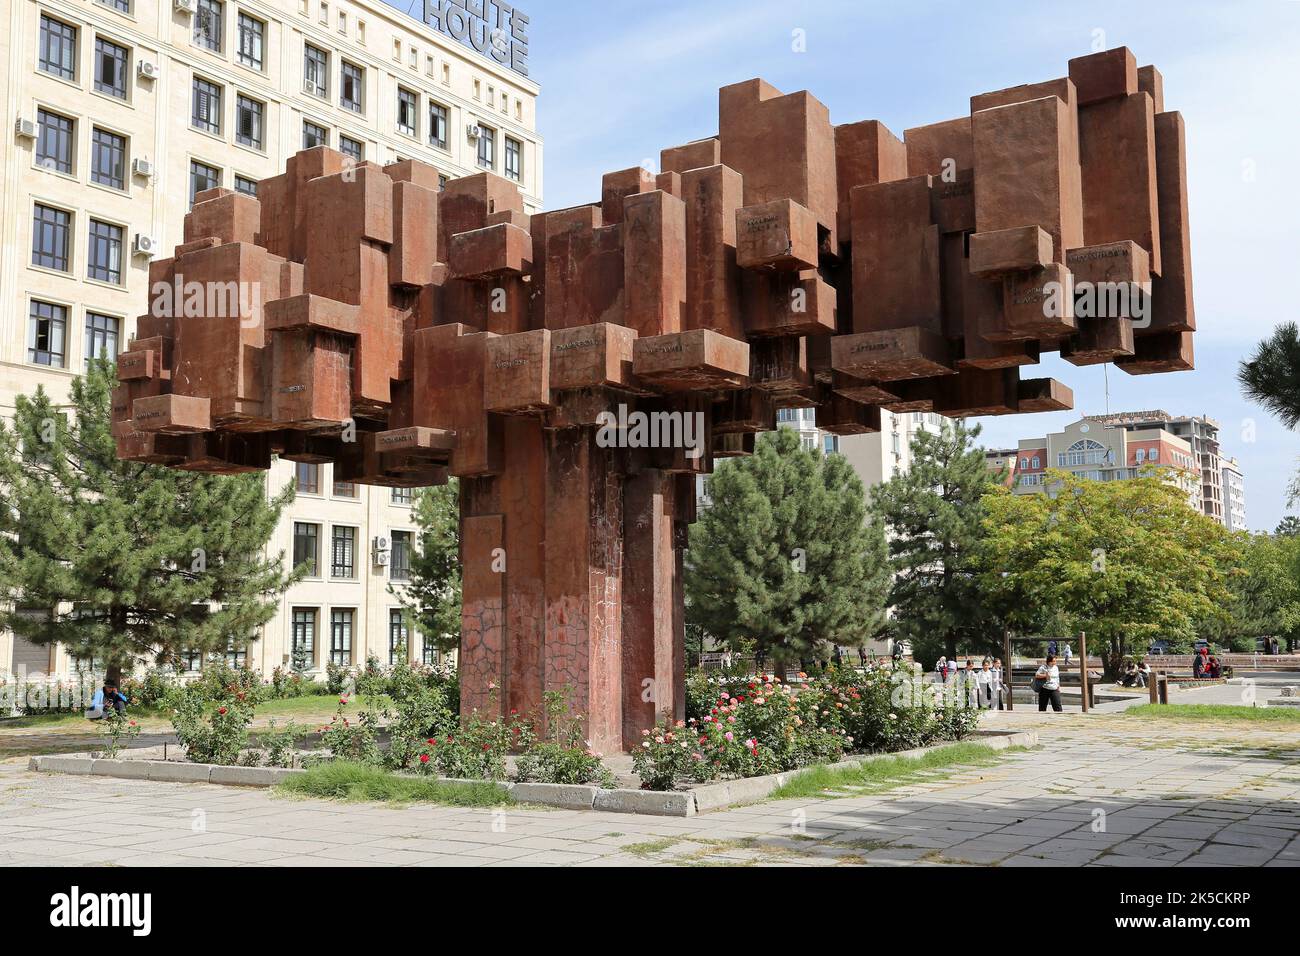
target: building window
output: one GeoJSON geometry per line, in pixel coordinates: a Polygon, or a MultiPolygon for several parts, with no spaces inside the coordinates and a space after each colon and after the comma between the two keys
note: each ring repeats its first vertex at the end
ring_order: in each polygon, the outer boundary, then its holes
{"type": "Polygon", "coordinates": [[[265,23],[241,11],[237,19],[238,44],[237,59],[239,63],[259,71],[263,70],[263,56],[265,23]]]}
{"type": "Polygon", "coordinates": [[[1146,455],[1145,449],[1139,448],[1136,452],[1136,463],[1139,464],[1145,463],[1146,455]]]}
{"type": "Polygon", "coordinates": [[[56,77],[71,80],[75,79],[76,69],[76,45],[77,31],[75,27],[42,14],[40,25],[40,34],[38,60],[38,69],[56,77]]]}
{"type": "Polygon", "coordinates": [[[437,103],[430,103],[430,110],[429,139],[430,144],[440,149],[447,150],[449,145],[448,132],[449,128],[448,117],[448,111],[446,107],[437,103]]]}
{"type": "Polygon", "coordinates": [[[426,665],[435,665],[438,661],[438,652],[432,639],[428,636],[424,636],[421,641],[422,647],[422,663],[426,665]]]}
{"type": "Polygon", "coordinates": [[[130,13],[130,0],[96,0],[100,4],[123,13],[130,13]]]}
{"type": "Polygon", "coordinates": [[[393,531],[392,536],[392,544],[390,574],[390,578],[395,581],[406,581],[410,579],[411,573],[410,563],[411,555],[411,531],[393,531]]]}
{"type": "Polygon", "coordinates": [[[364,73],[362,68],[346,61],[342,61],[341,69],[340,106],[358,113],[363,113],[364,73]]]}
{"type": "Polygon", "coordinates": [[[65,346],[68,309],[64,306],[33,300],[30,304],[28,346],[28,361],[36,364],[60,368],[65,366],[65,346]]]}
{"type": "Polygon", "coordinates": [[[319,525],[311,523],[294,522],[294,568],[306,565],[306,576],[311,577],[316,577],[318,573],[319,561],[319,525]]]}
{"type": "Polygon", "coordinates": [[[823,436],[823,452],[828,455],[839,452],[838,441],[838,436],[829,434],[823,436]]]}
{"type": "Polygon", "coordinates": [[[108,361],[115,361],[119,351],[120,318],[87,311],[85,325],[85,362],[88,368],[93,359],[104,359],[108,361]]]}
{"type": "Polygon", "coordinates": [[[334,526],[332,530],[332,552],[331,573],[332,577],[351,579],[355,577],[356,528],[344,526],[334,526]]]}
{"type": "Polygon", "coordinates": [[[116,284],[122,284],[122,258],[123,228],[119,226],[92,219],[89,224],[89,236],[87,256],[87,274],[90,279],[116,284]]]}
{"type": "Polygon", "coordinates": [[[197,195],[205,190],[219,188],[221,180],[221,169],[196,160],[192,160],[190,164],[190,202],[192,206],[197,195]]]}
{"type": "Polygon", "coordinates": [[[1040,466],[1040,459],[1037,455],[1031,458],[1031,467],[1034,469],[1038,469],[1040,466]]]}
{"type": "Polygon", "coordinates": [[[303,129],[303,149],[329,145],[329,131],[326,127],[304,120],[303,129]]]}
{"type": "Polygon", "coordinates": [[[417,134],[418,95],[399,86],[398,93],[397,128],[399,132],[412,136],[417,134]]]}
{"type": "Polygon", "coordinates": [[[409,647],[409,634],[402,611],[398,609],[390,609],[389,634],[389,666],[397,664],[403,651],[409,647]]]}
{"type": "Polygon", "coordinates": [[[228,642],[225,654],[225,660],[228,665],[235,668],[245,668],[247,665],[247,644],[237,644],[233,639],[228,642]]]}
{"type": "Polygon", "coordinates": [[[58,172],[72,174],[73,164],[75,120],[59,114],[44,110],[37,110],[38,134],[36,149],[36,161],[38,166],[58,172]]]}
{"type": "Polygon", "coordinates": [[[364,143],[344,135],[340,135],[339,142],[339,148],[340,152],[357,162],[362,162],[364,155],[364,143]]]}
{"type": "Polygon", "coordinates": [[[119,190],[125,190],[126,149],[126,137],[96,127],[92,132],[91,157],[91,178],[93,182],[119,190]]]}
{"type": "Polygon", "coordinates": [[[254,197],[256,197],[258,184],[256,180],[237,174],[234,178],[234,188],[237,192],[254,197]]]}
{"type": "Polygon", "coordinates": [[[122,99],[127,99],[127,79],[129,55],[127,48],[97,36],[95,44],[94,90],[122,99]]]}
{"type": "Polygon", "coordinates": [[[445,191],[445,189],[449,180],[448,176],[444,174],[439,174],[439,192],[445,191]]]}
{"type": "Polygon", "coordinates": [[[495,164],[495,132],[492,128],[479,125],[480,134],[478,141],[477,161],[479,166],[489,169],[493,169],[495,164]]]}
{"type": "Polygon", "coordinates": [[[298,462],[296,466],[296,490],[299,493],[318,495],[320,491],[319,472],[319,464],[298,462]]]}
{"type": "Polygon", "coordinates": [[[316,623],[316,610],[311,608],[294,608],[292,618],[291,659],[294,670],[307,670],[314,664],[316,623]]]}
{"type": "Polygon", "coordinates": [[[263,146],[263,133],[264,103],[242,95],[237,95],[236,104],[236,141],[241,144],[261,150],[263,146]]]}
{"type": "Polygon", "coordinates": [[[1152,448],[1149,453],[1148,458],[1149,462],[1155,463],[1159,461],[1159,450],[1156,448],[1152,448]]]}
{"type": "Polygon", "coordinates": [[[354,611],[350,609],[340,609],[331,611],[331,634],[330,661],[337,666],[350,666],[352,662],[352,648],[354,617],[354,611]]]}
{"type": "Polygon", "coordinates": [[[328,54],[316,47],[306,43],[304,50],[304,91],[323,98],[328,96],[328,54]]]}
{"type": "Polygon", "coordinates": [[[69,270],[71,214],[67,211],[40,204],[34,206],[32,258],[33,265],[65,272],[69,270]]]}
{"type": "Polygon", "coordinates": [[[504,157],[505,162],[504,171],[507,178],[517,181],[521,180],[521,157],[522,147],[520,142],[510,137],[506,137],[504,157]]]}
{"type": "Polygon", "coordinates": [[[413,489],[409,488],[391,488],[390,502],[395,505],[404,505],[408,506],[412,504],[414,495],[413,489]]]}
{"type": "Polygon", "coordinates": [[[217,135],[221,135],[222,88],[218,85],[195,76],[193,83],[192,110],[191,124],[194,128],[217,135]]]}
{"type": "Polygon", "coordinates": [[[223,4],[218,0],[198,0],[197,9],[194,15],[194,25],[193,41],[195,45],[218,53],[222,51],[223,22],[223,4]]]}
{"type": "Polygon", "coordinates": [[[178,658],[178,662],[182,668],[187,673],[196,673],[202,670],[202,651],[192,648],[184,648],[179,651],[178,658]]]}
{"type": "Polygon", "coordinates": [[[332,485],[332,492],[333,496],[338,498],[353,499],[357,499],[357,486],[352,482],[339,481],[335,479],[332,485]]]}

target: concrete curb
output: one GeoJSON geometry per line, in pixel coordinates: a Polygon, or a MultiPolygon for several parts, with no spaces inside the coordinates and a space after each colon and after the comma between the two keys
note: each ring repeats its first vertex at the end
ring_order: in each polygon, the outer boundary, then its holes
{"type": "MultiPolygon", "coordinates": [[[[761,801],[801,771],[796,770],[764,776],[723,781],[678,791],[655,791],[624,789],[602,789],[588,785],[570,785],[435,778],[442,782],[494,783],[518,801],[538,805],[609,812],[678,817],[689,817],[701,812],[761,801]]],[[[84,754],[34,756],[29,759],[28,769],[37,772],[103,776],[115,778],[269,788],[305,771],[297,769],[208,765],[172,761],[103,759],[84,754]]],[[[1038,734],[1033,732],[995,733],[977,735],[972,740],[996,750],[1038,744],[1038,734]]],[[[891,757],[917,757],[944,746],[951,746],[952,741],[906,751],[852,757],[828,766],[836,769],[891,757]]]]}

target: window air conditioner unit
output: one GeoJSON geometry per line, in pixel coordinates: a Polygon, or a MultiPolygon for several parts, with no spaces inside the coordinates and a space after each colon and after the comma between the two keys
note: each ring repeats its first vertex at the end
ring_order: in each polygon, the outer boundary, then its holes
{"type": "Polygon", "coordinates": [[[144,234],[137,233],[134,239],[132,249],[134,254],[146,257],[152,257],[157,254],[158,245],[158,241],[152,237],[144,234]]]}
{"type": "Polygon", "coordinates": [[[159,67],[154,63],[144,60],[137,61],[137,73],[140,78],[150,80],[156,80],[159,74],[159,67]]]}
{"type": "Polygon", "coordinates": [[[154,165],[150,160],[143,158],[135,158],[132,162],[132,166],[133,174],[141,177],[150,178],[154,175],[154,165]]]}
{"type": "Polygon", "coordinates": [[[35,139],[38,132],[36,121],[20,117],[15,121],[15,135],[24,139],[35,139]]]}
{"type": "Polygon", "coordinates": [[[173,6],[174,10],[184,13],[193,14],[196,9],[196,0],[173,0],[173,6]]]}
{"type": "Polygon", "coordinates": [[[377,551],[374,555],[374,565],[379,566],[387,566],[390,562],[390,553],[387,551],[377,551]]]}
{"type": "Polygon", "coordinates": [[[466,130],[467,136],[470,141],[476,141],[480,138],[482,131],[480,126],[475,122],[471,122],[467,124],[466,130]]]}
{"type": "Polygon", "coordinates": [[[391,547],[391,543],[389,537],[384,535],[376,535],[372,541],[372,549],[376,552],[388,552],[391,547]]]}

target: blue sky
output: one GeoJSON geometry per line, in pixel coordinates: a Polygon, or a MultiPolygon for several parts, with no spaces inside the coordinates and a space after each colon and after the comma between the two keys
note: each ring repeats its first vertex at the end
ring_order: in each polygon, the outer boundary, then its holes
{"type": "MultiPolygon", "coordinates": [[[[539,129],[545,141],[545,205],[552,209],[599,199],[601,174],[658,159],[659,149],[717,132],[717,87],[759,75],[786,92],[807,88],[830,108],[833,123],[879,118],[894,131],[968,114],[970,94],[1065,75],[1067,59],[1092,51],[1094,43],[1132,48],[1140,64],[1154,63],[1164,75],[1166,108],[1183,112],[1188,134],[1192,248],[1198,325],[1195,372],[1133,377],[1108,368],[1110,410],[1163,408],[1174,414],[1207,414],[1220,421],[1223,452],[1239,457],[1246,475],[1248,523],[1252,529],[1271,529],[1285,512],[1285,487],[1297,468],[1300,437],[1243,400],[1234,379],[1237,363],[1279,322],[1297,318],[1289,283],[1300,271],[1300,194],[1293,179],[1300,154],[1300,1],[1035,3],[1029,2],[869,2],[862,0],[666,0],[632,3],[615,0],[518,0],[531,19],[531,73],[540,86],[539,129]],[[796,29],[806,38],[806,52],[793,50],[796,29]]],[[[983,419],[986,444],[1010,445],[1107,409],[1103,367],[1076,368],[1052,356],[1022,371],[1022,377],[1055,376],[1075,389],[1076,412],[983,419]]],[[[410,0],[390,0],[405,11],[410,0]]]]}

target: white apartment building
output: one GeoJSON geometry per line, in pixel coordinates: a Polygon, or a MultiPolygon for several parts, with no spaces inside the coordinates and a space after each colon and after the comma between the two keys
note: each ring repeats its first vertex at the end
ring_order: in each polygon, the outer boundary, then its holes
{"type": "Polygon", "coordinates": [[[1239,462],[1235,457],[1221,458],[1221,466],[1224,509],[1224,521],[1230,531],[1248,531],[1246,520],[1245,507],[1244,475],[1239,462]]]}
{"type": "MultiPolygon", "coordinates": [[[[12,416],[16,396],[42,386],[60,402],[67,399],[71,379],[97,354],[115,357],[133,335],[135,316],[145,311],[149,258],[168,254],[183,237],[183,219],[196,192],[216,185],[255,194],[257,181],[281,172],[290,154],[321,143],[358,158],[386,164],[407,157],[431,163],[449,179],[487,169],[519,183],[529,213],[542,207],[542,141],[536,133],[536,82],[379,0],[13,0],[2,7],[0,98],[6,111],[0,203],[0,416],[12,416]]],[[[369,652],[386,659],[391,642],[404,636],[388,584],[402,580],[413,529],[407,495],[384,488],[334,486],[330,466],[312,468],[279,461],[268,475],[268,495],[296,479],[300,493],[270,545],[291,560],[315,550],[316,572],[288,593],[258,640],[230,655],[265,672],[290,661],[296,640],[316,670],[332,659],[361,663],[369,652]]],[[[72,666],[63,650],[16,645],[12,635],[0,634],[0,671],[64,673],[72,666]]],[[[426,657],[419,639],[407,641],[412,657],[426,657]]]]}

